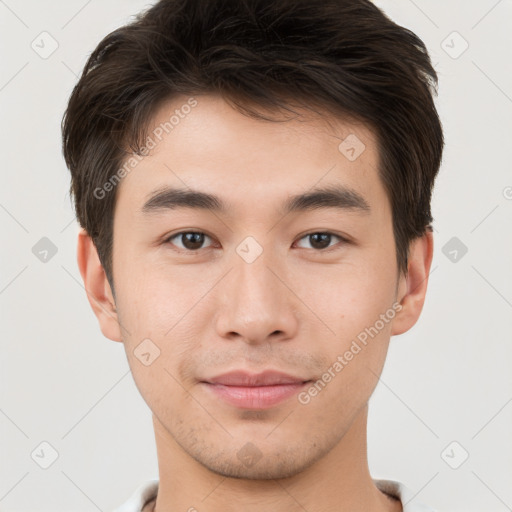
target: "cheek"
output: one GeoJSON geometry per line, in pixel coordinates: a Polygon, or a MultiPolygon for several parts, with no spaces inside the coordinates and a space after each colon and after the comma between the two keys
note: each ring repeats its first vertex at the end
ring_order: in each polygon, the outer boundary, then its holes
{"type": "Polygon", "coordinates": [[[318,410],[331,409],[337,413],[350,416],[356,413],[359,407],[369,399],[377,383],[385,361],[389,343],[392,321],[396,313],[394,302],[394,280],[375,272],[360,272],[354,267],[351,271],[339,275],[339,283],[332,279],[325,282],[323,288],[324,292],[312,295],[310,301],[319,305],[318,315],[336,335],[329,337],[332,342],[319,344],[317,349],[328,362],[318,384],[311,391],[318,410]],[[317,391],[323,389],[326,382],[325,391],[317,391]]]}
{"type": "Polygon", "coordinates": [[[302,278],[302,286],[301,296],[305,297],[305,301],[318,316],[341,338],[357,334],[357,331],[374,323],[382,313],[392,306],[395,295],[395,270],[393,266],[386,267],[378,262],[361,262],[357,264],[330,266],[311,276],[311,272],[302,274],[310,277],[302,278]]]}
{"type": "Polygon", "coordinates": [[[149,339],[158,347],[160,364],[172,371],[184,357],[199,344],[202,338],[201,334],[211,320],[211,297],[208,292],[213,288],[217,279],[215,274],[203,271],[198,277],[198,267],[191,266],[188,270],[139,261],[134,258],[129,261],[125,261],[123,286],[119,287],[118,302],[118,311],[121,321],[127,332],[124,341],[126,350],[134,351],[143,340],[149,339]]]}
{"type": "Polygon", "coordinates": [[[372,255],[369,260],[360,259],[355,263],[334,268],[326,268],[323,276],[308,279],[305,289],[310,289],[309,303],[316,306],[315,312],[335,334],[332,338],[333,342],[324,345],[320,348],[330,362],[331,370],[337,377],[332,389],[343,389],[347,392],[338,393],[334,399],[341,401],[344,407],[351,401],[357,402],[369,396],[377,381],[376,375],[380,375],[385,360],[390,338],[392,322],[398,310],[393,305],[395,301],[396,271],[393,251],[390,256],[372,255]],[[337,362],[336,368],[331,367],[337,362]]]}
{"type": "Polygon", "coordinates": [[[203,328],[193,319],[200,320],[199,315],[204,314],[201,304],[197,304],[198,299],[205,293],[200,291],[205,285],[196,284],[197,290],[192,287],[185,292],[181,281],[163,277],[155,268],[132,264],[130,268],[126,265],[126,275],[123,287],[119,288],[118,312],[120,321],[125,328],[124,347],[134,381],[142,396],[152,411],[168,411],[168,414],[175,415],[185,406],[183,401],[187,397],[183,393],[179,368],[181,361],[189,359],[191,353],[196,350],[197,340],[201,339],[198,331],[203,328]]]}
{"type": "Polygon", "coordinates": [[[137,331],[148,329],[147,335],[157,335],[161,336],[162,332],[167,332],[183,308],[188,296],[194,294],[194,286],[197,286],[197,281],[190,281],[186,287],[178,270],[173,272],[148,258],[132,252],[128,257],[119,257],[117,261],[117,272],[119,284],[115,286],[118,291],[118,307],[122,312],[126,321],[137,331]]]}

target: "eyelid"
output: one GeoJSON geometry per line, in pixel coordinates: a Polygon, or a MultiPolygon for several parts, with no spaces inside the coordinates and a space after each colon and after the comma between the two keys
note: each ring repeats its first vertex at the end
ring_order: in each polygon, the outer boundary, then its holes
{"type": "MultiPolygon", "coordinates": [[[[182,230],[178,232],[168,235],[167,234],[163,240],[163,244],[169,244],[174,245],[171,240],[180,236],[180,235],[192,233],[202,234],[209,238],[213,241],[214,237],[206,232],[199,230],[191,229],[189,230],[182,230]]],[[[207,247],[203,247],[199,249],[191,250],[193,249],[186,249],[179,247],[175,246],[177,251],[181,252],[193,254],[205,249],[209,249],[212,247],[211,245],[207,247]]]]}
{"type": "MultiPolygon", "coordinates": [[[[297,238],[297,242],[311,235],[316,234],[324,234],[336,237],[341,241],[342,245],[351,243],[349,238],[337,233],[330,231],[317,229],[317,230],[310,231],[301,235],[297,238]]],[[[324,249],[310,249],[315,252],[320,253],[325,253],[336,249],[339,244],[340,242],[324,249]]]]}
{"type": "MultiPolygon", "coordinates": [[[[352,241],[347,237],[331,231],[318,229],[316,230],[311,230],[298,236],[294,244],[307,237],[314,234],[326,234],[337,238],[344,244],[348,244],[352,241]]],[[[195,233],[202,234],[209,238],[213,241],[216,238],[204,231],[192,229],[188,230],[182,230],[165,237],[163,241],[165,243],[171,243],[171,240],[184,234],[195,233]]],[[[177,251],[193,254],[205,249],[211,249],[212,245],[198,249],[184,249],[177,247],[177,251]]],[[[324,252],[324,253],[335,249],[339,243],[323,249],[311,249],[312,251],[320,253],[324,252]]]]}

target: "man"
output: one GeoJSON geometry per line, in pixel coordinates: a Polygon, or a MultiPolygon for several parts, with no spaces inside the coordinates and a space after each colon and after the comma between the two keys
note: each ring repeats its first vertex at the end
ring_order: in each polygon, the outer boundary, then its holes
{"type": "Polygon", "coordinates": [[[93,52],[71,97],[63,122],[64,154],[72,175],[71,189],[81,230],[78,242],[78,263],[91,306],[106,338],[123,343],[134,380],[152,412],[159,466],[159,480],[144,482],[118,512],[225,511],[431,511],[410,501],[414,494],[398,481],[372,479],[368,468],[366,438],[368,403],[382,370],[391,336],[407,332],[419,318],[425,298],[433,247],[430,198],[442,158],[443,134],[432,96],[437,77],[421,39],[397,25],[367,0],[161,0],[131,23],[107,36],[93,52]]]}

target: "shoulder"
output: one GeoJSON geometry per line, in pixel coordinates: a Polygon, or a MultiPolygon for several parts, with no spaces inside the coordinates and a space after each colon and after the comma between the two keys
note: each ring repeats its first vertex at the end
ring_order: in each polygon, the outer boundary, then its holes
{"type": "Polygon", "coordinates": [[[111,512],[142,512],[146,504],[155,498],[157,494],[159,479],[151,479],[153,480],[148,480],[140,484],[129,498],[121,505],[111,512]]]}
{"type": "Polygon", "coordinates": [[[403,512],[436,512],[436,510],[419,502],[415,498],[416,493],[415,493],[403,483],[394,480],[380,479],[373,479],[374,482],[378,489],[391,496],[400,500],[402,504],[403,512]]]}

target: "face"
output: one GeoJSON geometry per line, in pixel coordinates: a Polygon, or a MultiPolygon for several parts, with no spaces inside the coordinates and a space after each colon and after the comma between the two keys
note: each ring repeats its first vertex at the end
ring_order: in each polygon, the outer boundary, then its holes
{"type": "MultiPolygon", "coordinates": [[[[367,403],[382,370],[393,326],[400,308],[396,301],[399,287],[390,203],[377,174],[378,156],[374,134],[364,126],[312,117],[277,123],[255,120],[240,114],[217,96],[196,96],[197,104],[166,133],[160,129],[156,146],[120,181],[114,217],[113,272],[117,313],[127,357],[138,388],[153,413],[158,428],[198,462],[218,474],[255,479],[290,476],[312,465],[335,447],[367,403]],[[212,196],[180,197],[175,190],[212,196]]],[[[189,99],[185,97],[162,106],[154,118],[152,130],[165,122],[189,99]]]]}

